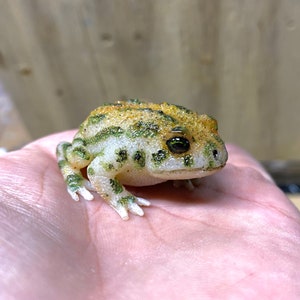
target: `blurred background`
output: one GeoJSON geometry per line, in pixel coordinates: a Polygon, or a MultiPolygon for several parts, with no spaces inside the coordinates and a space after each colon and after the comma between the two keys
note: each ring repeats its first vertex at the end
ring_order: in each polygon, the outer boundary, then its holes
{"type": "Polygon", "coordinates": [[[219,122],[220,133],[225,141],[235,143],[243,147],[264,163],[286,185],[292,183],[296,192],[299,184],[300,137],[300,1],[296,0],[184,0],[53,0],[49,1],[27,0],[0,0],[0,147],[13,150],[33,139],[55,132],[78,127],[91,110],[103,103],[123,98],[137,98],[150,99],[155,102],[167,101],[187,106],[199,112],[214,116],[219,122]]]}

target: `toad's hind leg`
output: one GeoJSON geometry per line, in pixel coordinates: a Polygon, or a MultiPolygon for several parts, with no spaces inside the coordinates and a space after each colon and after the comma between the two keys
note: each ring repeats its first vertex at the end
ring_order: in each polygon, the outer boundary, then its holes
{"type": "Polygon", "coordinates": [[[149,206],[150,202],[142,198],[137,197],[130,193],[125,188],[116,177],[115,172],[106,170],[102,167],[99,158],[95,158],[89,166],[87,170],[88,177],[93,187],[101,196],[120,216],[124,220],[129,220],[128,212],[132,213],[139,216],[143,216],[145,211],[139,206],[149,206]],[[96,167],[97,168],[97,172],[94,171],[96,167]]]}

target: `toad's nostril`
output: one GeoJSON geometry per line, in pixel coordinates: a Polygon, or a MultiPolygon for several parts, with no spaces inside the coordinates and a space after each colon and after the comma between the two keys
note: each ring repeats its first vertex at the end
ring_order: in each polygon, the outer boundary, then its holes
{"type": "Polygon", "coordinates": [[[219,150],[214,149],[212,152],[214,158],[217,159],[218,159],[219,154],[218,151],[219,150]]]}

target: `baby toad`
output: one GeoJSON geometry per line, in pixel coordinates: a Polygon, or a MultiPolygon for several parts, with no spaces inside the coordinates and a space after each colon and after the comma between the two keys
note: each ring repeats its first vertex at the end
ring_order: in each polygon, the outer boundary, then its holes
{"type": "Polygon", "coordinates": [[[81,125],[72,142],[61,142],[57,147],[57,155],[58,163],[69,193],[74,200],[78,201],[80,196],[87,200],[92,200],[94,195],[89,191],[96,191],[120,216],[124,220],[128,219],[128,212],[141,216],[145,213],[140,206],[149,206],[151,202],[135,196],[126,190],[124,185],[137,186],[144,186],[157,184],[169,180],[183,180],[190,188],[194,186],[191,179],[200,178],[212,174],[226,165],[228,155],[223,141],[218,134],[217,121],[206,115],[200,115],[182,106],[170,104],[165,102],[160,104],[139,101],[138,99],[131,99],[101,106],[94,110],[81,125]],[[86,168],[87,180],[80,171],[86,168]]]}

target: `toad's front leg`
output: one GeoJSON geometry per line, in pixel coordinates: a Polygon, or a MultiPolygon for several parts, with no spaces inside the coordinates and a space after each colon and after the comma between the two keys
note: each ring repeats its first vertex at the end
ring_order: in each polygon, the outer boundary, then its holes
{"type": "Polygon", "coordinates": [[[70,143],[66,142],[62,142],[57,146],[56,155],[57,153],[58,164],[64,179],[67,185],[67,191],[75,201],[79,201],[79,195],[88,200],[93,200],[93,195],[88,190],[92,190],[90,184],[82,175],[80,169],[88,165],[90,160],[82,158],[82,155],[78,152],[81,148],[81,152],[86,150],[82,146],[74,145],[70,143]]]}
{"type": "Polygon", "coordinates": [[[125,188],[117,178],[117,175],[120,170],[118,164],[110,163],[105,162],[101,161],[100,157],[96,157],[90,164],[87,169],[87,174],[92,186],[101,196],[120,216],[124,220],[129,220],[128,211],[136,215],[143,216],[145,211],[139,206],[149,206],[150,202],[142,198],[137,197],[128,192],[125,188]]]}

